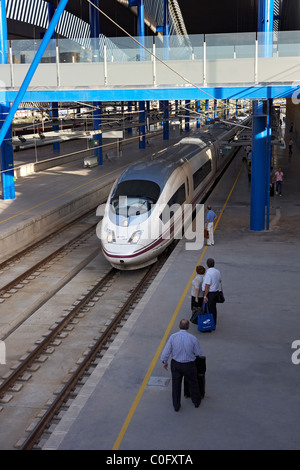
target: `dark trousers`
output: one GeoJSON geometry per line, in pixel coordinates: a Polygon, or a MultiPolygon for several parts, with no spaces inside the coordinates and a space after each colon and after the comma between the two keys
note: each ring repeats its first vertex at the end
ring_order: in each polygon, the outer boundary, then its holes
{"type": "Polygon", "coordinates": [[[276,192],[279,192],[281,195],[282,191],[282,181],[276,181],[276,192]]]}
{"type": "Polygon", "coordinates": [[[200,308],[202,307],[203,301],[203,297],[198,297],[198,303],[196,303],[195,299],[196,298],[192,296],[191,299],[191,309],[193,312],[193,309],[200,308]]]}
{"type": "Polygon", "coordinates": [[[207,294],[208,300],[208,307],[209,313],[212,313],[214,318],[215,326],[217,325],[217,308],[216,304],[217,292],[208,292],[208,296],[207,294]]]}
{"type": "Polygon", "coordinates": [[[172,397],[174,409],[177,410],[180,408],[181,400],[181,395],[182,381],[183,377],[188,381],[189,387],[192,401],[196,406],[200,404],[201,400],[200,392],[197,377],[197,370],[196,366],[195,361],[191,362],[183,363],[178,362],[173,359],[171,361],[172,385],[172,397]]]}

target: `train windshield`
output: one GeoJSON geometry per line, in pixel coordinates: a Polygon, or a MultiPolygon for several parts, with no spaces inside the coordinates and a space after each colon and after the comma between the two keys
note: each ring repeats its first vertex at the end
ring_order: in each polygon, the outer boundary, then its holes
{"type": "Polygon", "coordinates": [[[138,216],[146,213],[151,210],[151,206],[157,202],[160,192],[159,186],[155,182],[144,180],[127,180],[129,181],[124,181],[118,184],[111,198],[111,204],[116,215],[120,215],[126,217],[138,216]]]}

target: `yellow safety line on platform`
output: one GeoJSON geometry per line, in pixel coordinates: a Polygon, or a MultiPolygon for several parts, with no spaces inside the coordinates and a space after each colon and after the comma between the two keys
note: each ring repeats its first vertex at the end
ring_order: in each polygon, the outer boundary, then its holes
{"type": "MultiPolygon", "coordinates": [[[[118,450],[127,429],[148,383],[156,363],[160,356],[163,348],[169,335],[180,309],[185,298],[190,288],[190,286],[195,275],[195,268],[187,284],[176,308],[171,319],[163,337],[159,345],[138,392],[132,405],[117,439],[114,445],[112,450],[118,450]]],[[[226,207],[242,171],[245,162],[243,162],[234,183],[224,204],[220,214],[214,227],[214,231],[215,231],[226,207]]],[[[207,249],[207,246],[205,246],[197,264],[198,265],[200,264],[207,249]]]]}

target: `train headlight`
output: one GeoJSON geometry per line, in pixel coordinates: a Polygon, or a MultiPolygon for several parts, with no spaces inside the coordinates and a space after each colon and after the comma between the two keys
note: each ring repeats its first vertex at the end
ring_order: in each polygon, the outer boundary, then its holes
{"type": "Polygon", "coordinates": [[[129,239],[129,243],[136,244],[140,239],[142,232],[143,231],[139,230],[135,232],[134,232],[129,239]]]}
{"type": "Polygon", "coordinates": [[[108,243],[112,243],[116,242],[115,235],[114,231],[109,229],[107,231],[107,241],[108,243]]]}

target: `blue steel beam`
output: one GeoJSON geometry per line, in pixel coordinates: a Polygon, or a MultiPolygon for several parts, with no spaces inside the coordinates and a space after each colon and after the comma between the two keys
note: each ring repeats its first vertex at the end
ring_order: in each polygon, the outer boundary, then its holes
{"type": "Polygon", "coordinates": [[[28,71],[20,88],[10,110],[6,119],[0,131],[0,145],[1,145],[9,128],[11,124],[15,114],[23,98],[33,76],[45,51],[50,40],[55,30],[55,28],[69,0],[61,0],[55,12],[48,28],[37,52],[28,71]]]}
{"type": "MultiPolygon", "coordinates": [[[[258,100],[291,98],[298,95],[300,91],[300,87],[291,85],[273,85],[275,86],[240,87],[207,87],[204,91],[190,87],[151,87],[123,88],[119,87],[115,88],[83,89],[67,89],[59,90],[55,89],[35,90],[27,90],[23,96],[21,101],[28,102],[44,102],[55,101],[59,102],[82,101],[129,101],[152,100],[206,100],[208,94],[213,98],[218,100],[229,99],[243,99],[258,100]]],[[[10,90],[0,90],[0,103],[11,102],[15,100],[18,92],[10,90]]]]}

